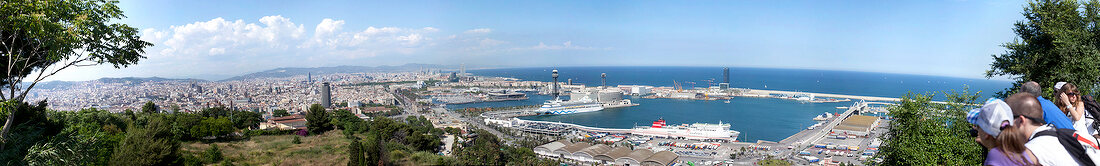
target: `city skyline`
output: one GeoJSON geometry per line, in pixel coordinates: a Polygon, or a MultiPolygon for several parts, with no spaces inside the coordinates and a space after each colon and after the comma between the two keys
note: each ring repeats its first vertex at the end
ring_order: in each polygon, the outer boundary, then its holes
{"type": "Polygon", "coordinates": [[[1013,40],[1011,25],[1022,18],[1018,12],[1025,3],[1017,1],[870,2],[842,5],[823,2],[709,2],[666,4],[658,2],[497,2],[483,1],[462,3],[441,1],[390,2],[341,2],[317,3],[285,1],[269,3],[196,1],[179,2],[127,1],[119,4],[129,17],[118,21],[140,29],[143,39],[155,44],[145,54],[148,58],[131,67],[118,69],[107,66],[84,67],[62,72],[51,80],[81,81],[109,77],[152,77],[217,79],[284,67],[371,66],[417,63],[429,64],[514,67],[571,66],[716,66],[839,70],[982,78],[992,59],[990,55],[1005,52],[1000,45],[1013,40]]]}

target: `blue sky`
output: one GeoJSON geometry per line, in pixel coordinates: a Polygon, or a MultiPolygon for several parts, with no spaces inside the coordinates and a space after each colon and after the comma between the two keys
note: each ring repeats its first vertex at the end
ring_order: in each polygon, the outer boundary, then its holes
{"type": "Polygon", "coordinates": [[[399,65],[409,63],[527,66],[722,66],[846,70],[981,78],[992,60],[991,55],[1005,52],[1000,45],[1013,40],[1012,24],[1021,19],[1022,1],[731,1],[391,1],[371,2],[349,1],[170,1],[143,0],[120,2],[127,18],[118,21],[142,29],[142,38],[157,45],[146,50],[148,58],[129,68],[119,69],[104,66],[78,68],[61,73],[52,80],[88,80],[103,77],[174,77],[220,78],[281,67],[311,67],[345,65],[399,65]]]}

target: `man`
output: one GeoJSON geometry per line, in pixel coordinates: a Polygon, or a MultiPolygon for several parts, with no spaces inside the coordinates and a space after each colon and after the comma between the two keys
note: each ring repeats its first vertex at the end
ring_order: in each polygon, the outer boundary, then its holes
{"type": "Polygon", "coordinates": [[[1068,129],[1074,129],[1072,121],[1063,113],[1060,108],[1051,101],[1046,99],[1042,97],[1042,91],[1040,85],[1036,82],[1030,81],[1025,83],[1021,86],[1020,91],[1023,92],[1028,93],[1036,97],[1041,106],[1045,124],[1053,124],[1057,128],[1068,129]]]}
{"type": "Polygon", "coordinates": [[[1075,146],[1064,146],[1059,134],[1049,135],[1050,131],[1056,131],[1052,125],[1043,125],[1044,112],[1040,103],[1037,97],[1029,93],[1016,93],[1007,98],[1006,101],[1012,111],[1014,122],[1018,128],[1029,140],[1025,145],[1036,157],[1041,165],[1093,165],[1100,162],[1100,151],[1096,144],[1096,139],[1091,137],[1079,137],[1079,135],[1088,135],[1076,131],[1070,141],[1065,144],[1072,144],[1075,146]],[[1066,148],[1082,147],[1077,149],[1079,153],[1070,154],[1072,149],[1066,148]],[[1081,158],[1087,158],[1089,161],[1080,161],[1081,158]]]}

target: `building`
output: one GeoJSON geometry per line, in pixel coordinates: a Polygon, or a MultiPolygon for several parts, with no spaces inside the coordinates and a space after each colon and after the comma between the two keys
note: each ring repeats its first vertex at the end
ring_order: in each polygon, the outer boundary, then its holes
{"type": "Polygon", "coordinates": [[[613,149],[603,154],[597,155],[594,157],[597,161],[598,159],[598,164],[603,165],[611,164],[615,164],[616,163],[615,159],[622,157],[628,156],[629,154],[633,152],[629,147],[621,146],[613,149]]]}
{"type": "Polygon", "coordinates": [[[583,165],[659,165],[664,166],[671,165],[679,159],[679,155],[670,151],[660,151],[655,153],[647,149],[639,149],[631,150],[631,148],[623,146],[613,148],[607,145],[601,144],[591,144],[583,142],[571,143],[566,140],[560,140],[535,147],[533,150],[538,156],[546,158],[564,160],[568,163],[583,165]]]}
{"type": "Polygon", "coordinates": [[[838,133],[845,133],[851,135],[855,135],[864,136],[868,135],[873,128],[879,124],[880,118],[872,116],[856,115],[851,115],[835,127],[833,128],[833,132],[838,133]]]}
{"type": "Polygon", "coordinates": [[[641,165],[646,166],[667,166],[673,164],[673,162],[680,157],[676,154],[670,151],[659,151],[661,152],[654,153],[654,154],[643,161],[641,165]]]}
{"type": "Polygon", "coordinates": [[[322,106],[326,108],[330,108],[332,106],[331,99],[331,90],[330,85],[328,82],[324,82],[323,84],[322,82],[321,93],[321,102],[322,106]]]}
{"type": "Polygon", "coordinates": [[[645,159],[646,159],[654,154],[652,151],[645,149],[637,149],[639,150],[635,150],[628,155],[626,156],[620,157],[615,160],[615,165],[641,165],[641,162],[645,161],[645,159]]]}

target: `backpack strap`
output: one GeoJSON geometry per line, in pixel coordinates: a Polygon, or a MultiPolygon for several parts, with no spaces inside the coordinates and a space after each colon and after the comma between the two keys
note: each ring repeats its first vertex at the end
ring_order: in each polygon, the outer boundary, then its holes
{"type": "Polygon", "coordinates": [[[1092,161],[1091,157],[1087,155],[1086,150],[1081,142],[1086,142],[1086,144],[1095,148],[1097,147],[1096,143],[1093,141],[1076,134],[1074,130],[1068,129],[1052,129],[1038,132],[1032,139],[1042,136],[1052,136],[1056,137],[1059,142],[1063,147],[1071,156],[1084,165],[1089,166],[1096,166],[1096,164],[1092,161]]]}

